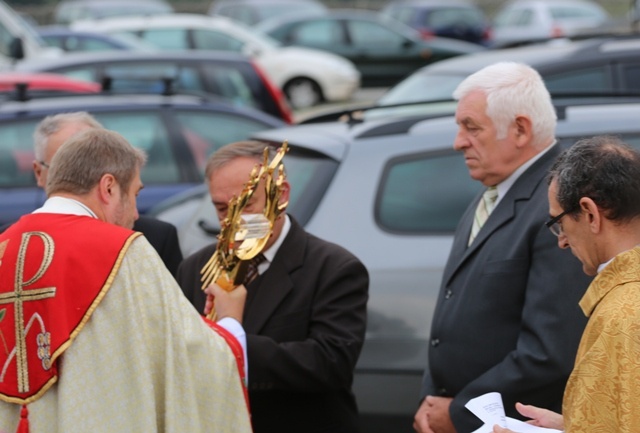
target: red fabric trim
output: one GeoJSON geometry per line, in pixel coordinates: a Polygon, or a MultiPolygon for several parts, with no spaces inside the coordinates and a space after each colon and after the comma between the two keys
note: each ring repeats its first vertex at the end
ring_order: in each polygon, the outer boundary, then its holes
{"type": "Polygon", "coordinates": [[[242,346],[235,336],[226,329],[203,316],[202,318],[208,326],[222,337],[223,337],[231,349],[235,358],[246,403],[247,409],[250,414],[250,408],[247,385],[247,380],[245,374],[245,367],[244,354],[242,346]]]}

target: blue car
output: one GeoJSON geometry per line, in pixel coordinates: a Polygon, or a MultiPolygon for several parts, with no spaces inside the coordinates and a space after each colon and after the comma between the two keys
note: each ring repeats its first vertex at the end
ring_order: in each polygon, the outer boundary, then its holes
{"type": "Polygon", "coordinates": [[[139,212],[144,213],[151,207],[164,199],[203,182],[203,170],[207,157],[219,147],[228,143],[247,138],[250,134],[263,130],[286,125],[281,120],[254,109],[235,107],[221,100],[182,95],[151,95],[137,94],[115,95],[102,94],[94,95],[43,98],[26,101],[5,101],[0,108],[0,225],[13,221],[39,207],[45,199],[44,193],[36,184],[32,168],[34,158],[32,134],[36,126],[45,116],[62,112],[87,111],[94,115],[106,128],[119,132],[133,145],[146,151],[149,159],[141,174],[145,186],[138,198],[139,212]]]}

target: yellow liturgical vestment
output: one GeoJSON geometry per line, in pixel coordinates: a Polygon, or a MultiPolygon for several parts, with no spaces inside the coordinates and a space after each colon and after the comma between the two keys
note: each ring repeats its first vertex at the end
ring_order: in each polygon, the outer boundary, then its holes
{"type": "Polygon", "coordinates": [[[632,433],[640,431],[640,246],[616,256],[594,279],[580,303],[581,308],[589,318],[578,349],[575,366],[566,386],[563,405],[563,411],[566,433],[632,433]]]}
{"type": "MultiPolygon", "coordinates": [[[[145,238],[141,236],[132,241],[124,256],[110,288],[74,341],[60,358],[58,380],[38,399],[27,405],[30,433],[38,433],[189,432],[244,433],[252,430],[234,355],[224,339],[209,328],[185,297],[158,255],[145,238]]],[[[0,433],[15,433],[20,417],[21,405],[0,401],[0,433]]]]}

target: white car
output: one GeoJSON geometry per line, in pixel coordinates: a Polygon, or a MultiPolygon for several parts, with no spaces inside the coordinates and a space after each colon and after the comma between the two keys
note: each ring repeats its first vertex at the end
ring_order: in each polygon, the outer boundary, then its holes
{"type": "Polygon", "coordinates": [[[599,27],[610,19],[609,14],[598,4],[590,0],[513,0],[502,7],[497,13],[493,25],[493,37],[494,45],[498,47],[513,45],[532,40],[573,36],[583,31],[599,27]]]}
{"type": "Polygon", "coordinates": [[[349,100],[360,85],[360,74],[351,62],[337,55],[322,51],[296,47],[282,47],[277,41],[223,17],[212,17],[194,14],[172,14],[163,16],[134,17],[78,22],[73,24],[71,29],[117,34],[127,33],[136,35],[145,41],[162,49],[179,50],[199,49],[233,51],[241,52],[250,57],[261,67],[273,82],[281,88],[294,108],[304,108],[323,102],[349,100]]]}

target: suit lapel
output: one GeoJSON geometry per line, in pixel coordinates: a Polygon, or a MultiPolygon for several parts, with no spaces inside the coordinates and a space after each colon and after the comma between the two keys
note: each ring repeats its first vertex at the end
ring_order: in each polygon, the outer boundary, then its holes
{"type": "Polygon", "coordinates": [[[272,263],[264,274],[260,276],[251,289],[256,291],[245,306],[243,325],[247,333],[256,334],[260,332],[278,307],[294,287],[290,274],[303,265],[306,246],[306,238],[305,233],[301,226],[290,217],[292,225],[289,232],[277,252],[272,263]]]}
{"type": "Polygon", "coordinates": [[[465,213],[455,237],[450,258],[444,273],[444,281],[447,286],[458,270],[476,250],[480,248],[489,237],[497,230],[515,217],[516,202],[530,200],[536,189],[546,178],[546,174],[551,164],[560,153],[560,146],[556,144],[520,176],[500,201],[489,217],[471,245],[467,247],[468,240],[476,208],[482,192],[478,196],[469,207],[465,213]]]}

